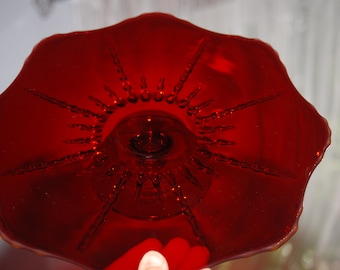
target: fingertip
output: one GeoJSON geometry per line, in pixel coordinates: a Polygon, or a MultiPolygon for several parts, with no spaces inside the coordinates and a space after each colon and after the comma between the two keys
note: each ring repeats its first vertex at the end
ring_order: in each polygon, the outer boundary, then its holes
{"type": "Polygon", "coordinates": [[[137,269],[138,265],[144,254],[151,250],[160,250],[162,249],[162,245],[160,241],[154,238],[149,238],[140,243],[131,249],[122,256],[115,261],[109,266],[104,270],[122,270],[120,269],[129,270],[133,270],[137,269]]]}
{"type": "Polygon", "coordinates": [[[138,270],[169,270],[169,268],[166,260],[164,256],[158,252],[156,251],[148,251],[143,257],[139,265],[138,270]]]}
{"type": "Polygon", "coordinates": [[[185,259],[178,268],[178,270],[194,270],[198,269],[207,270],[211,270],[208,268],[201,268],[207,266],[209,260],[210,254],[209,249],[204,246],[195,246],[190,249],[185,259]]]}
{"type": "Polygon", "coordinates": [[[190,244],[185,239],[178,237],[171,239],[162,250],[161,253],[164,255],[168,262],[170,270],[171,269],[177,269],[177,268],[185,258],[187,254],[190,250],[190,244]]]}

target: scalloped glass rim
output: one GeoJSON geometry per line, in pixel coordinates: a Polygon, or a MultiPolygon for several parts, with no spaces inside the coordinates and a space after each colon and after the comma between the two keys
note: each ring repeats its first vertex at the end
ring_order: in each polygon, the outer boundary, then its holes
{"type": "Polygon", "coordinates": [[[304,100],[291,83],[284,67],[271,47],[261,41],[210,32],[166,14],[154,13],[143,15],[103,29],[52,36],[44,40],[35,47],[17,78],[0,97],[0,160],[1,207],[0,215],[2,236],[11,242],[95,268],[102,268],[147,237],[154,236],[164,244],[173,237],[183,237],[192,245],[206,245],[212,254],[209,265],[279,247],[296,231],[305,188],[312,172],[321,160],[330,140],[330,131],[326,122],[309,103],[304,100]],[[109,251],[113,244],[120,247],[109,251]]]}

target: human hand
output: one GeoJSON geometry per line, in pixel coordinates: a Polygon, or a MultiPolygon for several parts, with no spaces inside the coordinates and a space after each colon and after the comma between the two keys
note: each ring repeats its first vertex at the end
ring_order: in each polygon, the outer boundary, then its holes
{"type": "MultiPolygon", "coordinates": [[[[137,245],[111,264],[106,270],[119,270],[121,269],[130,270],[197,270],[202,268],[207,264],[209,257],[209,252],[207,248],[203,246],[195,246],[191,247],[189,243],[182,238],[175,238],[171,240],[163,247],[161,243],[156,239],[150,238],[137,245]]],[[[201,270],[210,270],[208,267],[201,270]]]]}

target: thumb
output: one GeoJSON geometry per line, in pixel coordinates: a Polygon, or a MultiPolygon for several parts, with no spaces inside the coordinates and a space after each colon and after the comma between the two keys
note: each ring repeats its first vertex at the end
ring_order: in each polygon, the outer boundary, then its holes
{"type": "Polygon", "coordinates": [[[139,265],[138,270],[169,270],[169,268],[166,260],[164,256],[158,252],[156,251],[148,251],[143,257],[139,265]]]}

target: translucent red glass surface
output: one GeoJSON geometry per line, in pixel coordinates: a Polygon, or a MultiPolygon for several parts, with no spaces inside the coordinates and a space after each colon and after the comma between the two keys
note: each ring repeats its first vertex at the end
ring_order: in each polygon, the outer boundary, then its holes
{"type": "Polygon", "coordinates": [[[304,191],[311,173],[321,159],[330,139],[330,132],[326,122],[297,92],[273,49],[261,41],[212,33],[165,14],[147,14],[104,29],[54,36],[46,39],[36,46],[15,81],[0,97],[0,224],[2,235],[13,243],[70,260],[90,268],[102,269],[144,240],[151,238],[164,244],[177,237],[184,239],[191,245],[205,246],[210,252],[209,266],[230,259],[277,247],[295,231],[300,213],[304,191]]]}

